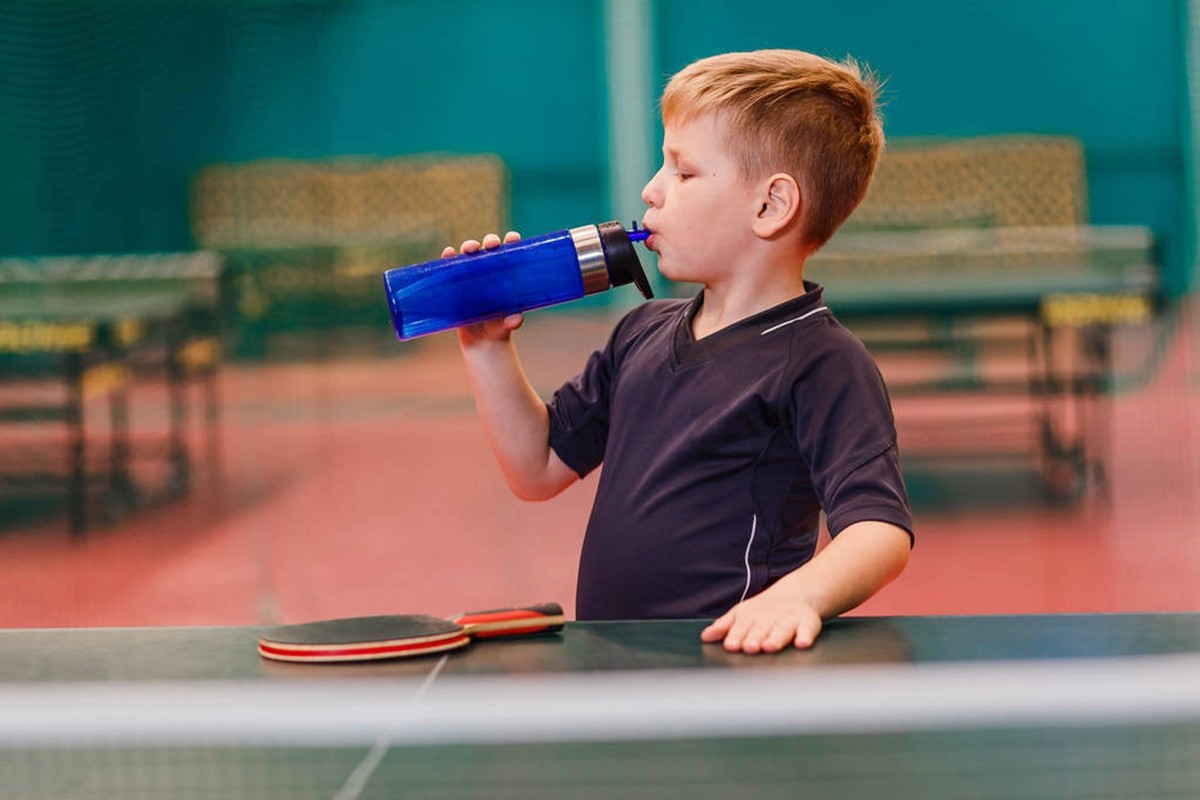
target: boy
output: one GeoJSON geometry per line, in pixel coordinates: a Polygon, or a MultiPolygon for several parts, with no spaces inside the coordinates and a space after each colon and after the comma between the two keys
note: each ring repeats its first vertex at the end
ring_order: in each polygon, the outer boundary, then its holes
{"type": "MultiPolygon", "coordinates": [[[[805,259],[828,239],[864,197],[883,143],[873,89],[853,63],[837,64],[803,52],[778,50],[728,54],[697,61],[672,78],[663,94],[664,162],[643,191],[650,247],[665,277],[703,285],[695,299],[644,302],[618,323],[605,349],[593,354],[582,372],[544,404],[525,378],[510,335],[522,322],[520,314],[460,329],[460,343],[486,435],[512,490],[523,499],[547,499],[604,463],[578,569],[577,616],[581,619],[717,617],[701,638],[747,654],[810,646],[826,620],[857,606],[898,575],[908,561],[912,529],[887,393],[870,355],[823,304],[821,287],[802,278],[805,259]],[[814,557],[821,509],[826,513],[832,541],[814,557]]],[[[462,244],[467,252],[501,243],[492,235],[462,244]]]]}

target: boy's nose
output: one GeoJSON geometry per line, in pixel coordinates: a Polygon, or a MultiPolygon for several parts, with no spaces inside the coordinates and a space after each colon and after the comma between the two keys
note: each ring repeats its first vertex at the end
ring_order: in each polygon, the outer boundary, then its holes
{"type": "Polygon", "coordinates": [[[658,180],[662,172],[661,168],[647,183],[644,187],[641,194],[641,200],[648,206],[657,208],[661,201],[661,195],[657,188],[658,184],[658,180]]]}

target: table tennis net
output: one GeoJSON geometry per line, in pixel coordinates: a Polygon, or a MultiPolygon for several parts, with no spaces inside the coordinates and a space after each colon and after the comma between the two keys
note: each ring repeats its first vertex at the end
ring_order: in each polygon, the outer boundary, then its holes
{"type": "Polygon", "coordinates": [[[430,679],[314,679],[276,681],[0,687],[0,798],[15,798],[581,798],[876,797],[905,798],[1192,798],[1200,796],[1200,659],[1190,656],[1030,663],[878,666],[802,670],[744,669],[700,673],[669,671],[430,679]]]}

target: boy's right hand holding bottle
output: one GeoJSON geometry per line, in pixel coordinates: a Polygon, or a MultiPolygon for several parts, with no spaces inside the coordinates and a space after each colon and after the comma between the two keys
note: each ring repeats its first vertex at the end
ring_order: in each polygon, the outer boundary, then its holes
{"type": "MultiPolygon", "coordinates": [[[[523,324],[523,315],[519,313],[503,317],[469,325],[458,328],[460,343],[464,350],[482,342],[509,340],[511,333],[523,324]]],[[[454,257],[458,252],[466,254],[476,252],[482,249],[490,249],[520,240],[520,235],[514,231],[509,231],[502,240],[497,234],[490,233],[483,237],[483,241],[471,240],[463,242],[458,251],[448,245],[442,252],[442,258],[454,257]]]]}

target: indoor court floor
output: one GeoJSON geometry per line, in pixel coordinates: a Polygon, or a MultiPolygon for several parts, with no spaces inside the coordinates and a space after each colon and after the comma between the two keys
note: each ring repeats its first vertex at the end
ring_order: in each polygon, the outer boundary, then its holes
{"type": "MultiPolygon", "coordinates": [[[[391,612],[450,614],[458,611],[557,600],[573,615],[575,564],[596,479],[595,475],[548,503],[526,503],[510,497],[476,422],[453,334],[440,334],[413,343],[381,342],[318,359],[224,364],[219,377],[220,421],[210,433],[197,418],[189,426],[196,465],[193,490],[185,499],[142,510],[72,541],[58,516],[0,527],[0,627],[236,625],[391,612]]],[[[873,615],[1112,612],[1200,610],[1200,329],[1195,306],[1182,309],[1168,326],[1127,330],[1117,339],[1117,358],[1142,358],[1148,338],[1163,333],[1163,356],[1148,383],[1116,393],[1109,406],[1108,488],[1074,504],[1051,505],[996,478],[949,502],[916,504],[917,544],[906,573],[856,613],[873,615]]],[[[539,391],[549,391],[576,372],[590,350],[602,344],[609,322],[547,311],[532,315],[519,337],[526,368],[539,391]]]]}

